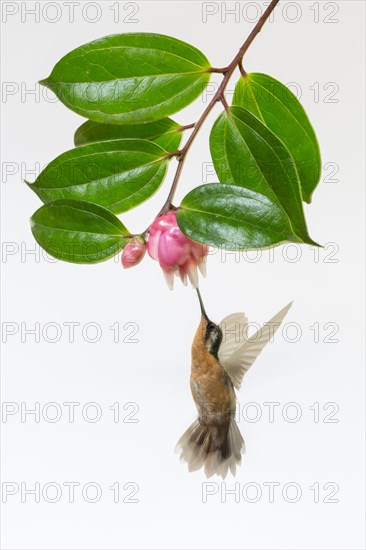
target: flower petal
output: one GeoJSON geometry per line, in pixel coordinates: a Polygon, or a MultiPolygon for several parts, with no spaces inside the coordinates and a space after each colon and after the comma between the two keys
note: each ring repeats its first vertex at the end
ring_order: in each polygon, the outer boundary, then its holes
{"type": "Polygon", "coordinates": [[[161,231],[155,232],[155,235],[153,235],[149,234],[147,245],[148,253],[152,259],[158,261],[158,248],[159,240],[161,233],[161,231]]]}
{"type": "Polygon", "coordinates": [[[195,262],[193,261],[188,261],[186,265],[187,265],[185,269],[186,272],[193,288],[198,288],[198,277],[197,266],[195,262]]]}
{"type": "Polygon", "coordinates": [[[169,271],[163,270],[163,272],[166,282],[168,286],[169,290],[173,290],[174,286],[174,271],[169,271]]]}
{"type": "Polygon", "coordinates": [[[203,261],[197,263],[198,268],[200,271],[202,276],[205,277],[206,277],[207,269],[207,262],[205,258],[203,261]]]}

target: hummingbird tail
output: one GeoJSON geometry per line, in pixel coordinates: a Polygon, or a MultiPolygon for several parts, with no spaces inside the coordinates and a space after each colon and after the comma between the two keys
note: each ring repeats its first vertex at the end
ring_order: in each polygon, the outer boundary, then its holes
{"type": "Polygon", "coordinates": [[[232,417],[226,424],[216,424],[202,423],[199,418],[187,429],[178,442],[177,447],[178,453],[180,450],[180,459],[187,462],[189,471],[195,471],[203,467],[207,477],[218,475],[225,479],[229,469],[234,476],[236,472],[236,466],[241,464],[241,460],[242,454],[245,450],[244,441],[234,418],[232,417]]]}

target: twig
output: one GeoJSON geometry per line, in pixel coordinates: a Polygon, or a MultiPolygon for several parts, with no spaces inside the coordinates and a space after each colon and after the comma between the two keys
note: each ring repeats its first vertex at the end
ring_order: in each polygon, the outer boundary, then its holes
{"type": "Polygon", "coordinates": [[[195,138],[207,117],[217,102],[221,101],[226,109],[228,108],[224,93],[231,76],[238,66],[242,74],[246,74],[241,64],[244,55],[278,3],[280,0],[273,0],[262,15],[230,64],[226,67],[222,69],[209,68],[209,72],[222,73],[224,76],[220,85],[212,99],[196,123],[192,126],[193,130],[186,143],[182,149],[173,154],[178,158],[178,165],[167,199],[158,216],[163,214],[173,206],[172,201],[174,197],[187,154],[195,138]]]}

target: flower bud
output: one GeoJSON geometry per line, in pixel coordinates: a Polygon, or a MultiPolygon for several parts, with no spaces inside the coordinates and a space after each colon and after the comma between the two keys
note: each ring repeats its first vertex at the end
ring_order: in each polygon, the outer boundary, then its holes
{"type": "Polygon", "coordinates": [[[128,242],[125,246],[122,252],[121,261],[123,268],[127,269],[136,265],[140,263],[144,256],[146,252],[146,245],[141,237],[135,237],[128,242]]]}

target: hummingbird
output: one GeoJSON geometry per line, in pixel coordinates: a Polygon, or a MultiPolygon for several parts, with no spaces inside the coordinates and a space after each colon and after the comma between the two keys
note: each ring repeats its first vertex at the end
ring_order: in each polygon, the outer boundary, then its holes
{"type": "Polygon", "coordinates": [[[201,310],[201,320],[193,340],[190,383],[191,391],[198,413],[198,417],[182,436],[178,442],[177,447],[181,460],[187,462],[189,471],[194,471],[203,468],[207,478],[215,474],[225,478],[229,470],[235,475],[237,465],[241,464],[242,455],[245,451],[245,444],[235,419],[236,403],[235,390],[239,390],[244,376],[264,347],[272,338],[291,306],[292,302],[285,307],[252,336],[248,338],[244,336],[249,321],[244,313],[235,313],[225,317],[219,325],[211,321],[207,316],[199,289],[196,288],[201,310]]]}

